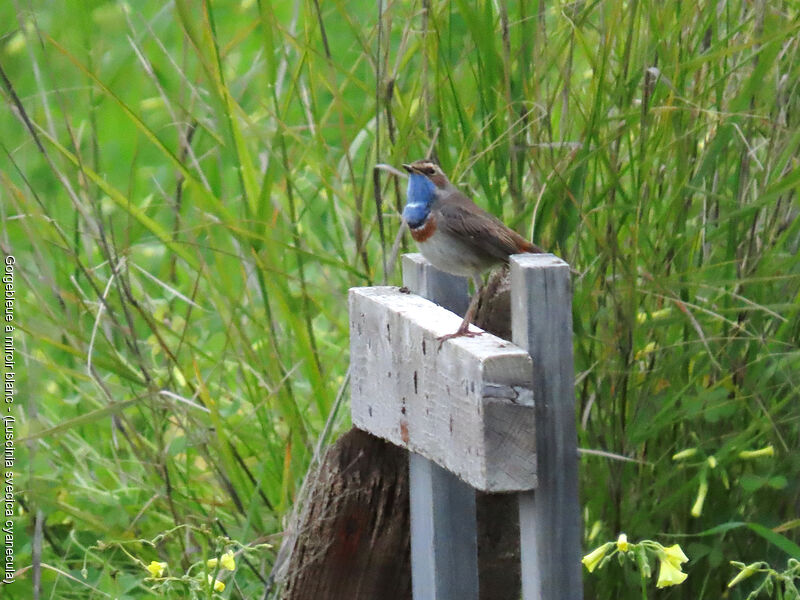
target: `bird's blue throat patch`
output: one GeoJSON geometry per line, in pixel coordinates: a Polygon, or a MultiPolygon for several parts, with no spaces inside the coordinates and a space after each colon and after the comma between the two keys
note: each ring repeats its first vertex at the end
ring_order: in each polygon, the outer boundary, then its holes
{"type": "Polygon", "coordinates": [[[412,229],[423,225],[430,212],[431,205],[435,196],[435,184],[426,177],[416,173],[411,173],[409,177],[407,192],[407,203],[403,211],[403,218],[412,229]]]}

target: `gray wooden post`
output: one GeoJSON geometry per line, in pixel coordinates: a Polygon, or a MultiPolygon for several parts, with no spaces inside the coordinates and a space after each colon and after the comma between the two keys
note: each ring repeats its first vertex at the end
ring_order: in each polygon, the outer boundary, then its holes
{"type": "Polygon", "coordinates": [[[530,353],[533,367],[533,393],[536,419],[537,489],[519,493],[523,600],[582,600],[582,589],[580,556],[581,528],[578,492],[578,462],[575,412],[570,270],[567,263],[552,255],[514,255],[511,259],[513,342],[530,353]]]}
{"type": "Polygon", "coordinates": [[[409,291],[429,300],[463,317],[468,307],[470,301],[467,278],[450,275],[435,268],[420,254],[405,254],[402,258],[403,284],[409,291]]]}
{"type": "MultiPolygon", "coordinates": [[[[412,582],[414,600],[477,600],[479,592],[477,550],[477,527],[475,490],[456,476],[423,456],[410,451],[409,456],[412,582]]],[[[410,291],[430,300],[458,314],[465,313],[469,300],[466,279],[449,275],[435,269],[419,255],[404,255],[403,260],[403,283],[410,291]]]]}

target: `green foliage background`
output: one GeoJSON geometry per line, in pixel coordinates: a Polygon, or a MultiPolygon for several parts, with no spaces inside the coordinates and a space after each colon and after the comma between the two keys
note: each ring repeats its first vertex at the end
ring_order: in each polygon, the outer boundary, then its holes
{"type": "MultiPolygon", "coordinates": [[[[275,541],[335,399],[342,392],[347,368],[346,288],[399,280],[389,251],[400,224],[404,182],[372,172],[376,162],[396,164],[434,152],[447,172],[483,206],[574,265],[574,323],[580,446],[634,458],[635,463],[584,454],[580,480],[588,549],[625,531],[629,538],[680,542],[690,557],[688,582],[657,594],[674,598],[719,598],[734,573],[727,560],[767,560],[781,568],[800,540],[799,293],[800,8],[795,1],[663,2],[644,0],[593,2],[389,2],[343,1],[135,2],[19,0],[0,4],[0,54],[6,110],[0,112],[2,250],[16,256],[18,384],[17,567],[23,569],[7,597],[32,598],[33,515],[42,517],[42,598],[152,598],[145,571],[132,558],[167,561],[176,577],[222,548],[215,536],[226,534],[244,544],[275,541]],[[152,547],[141,543],[178,526],[207,527],[209,534],[172,532],[152,547]],[[738,453],[772,445],[775,457],[744,459],[738,453]],[[704,480],[709,490],[699,517],[689,515],[704,480]],[[673,462],[674,452],[697,447],[694,457],[673,462]]],[[[275,551],[258,550],[228,580],[224,598],[260,598],[275,551]]],[[[612,564],[586,578],[587,598],[639,597],[637,574],[612,564]]],[[[160,590],[164,597],[186,597],[182,583],[160,590]]],[[[342,409],[336,430],[348,426],[342,409]]]]}

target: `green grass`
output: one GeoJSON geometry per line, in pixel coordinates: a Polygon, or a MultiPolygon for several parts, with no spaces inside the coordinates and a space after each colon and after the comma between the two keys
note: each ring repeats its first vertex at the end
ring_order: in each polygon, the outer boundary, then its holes
{"type": "MultiPolygon", "coordinates": [[[[138,559],[166,561],[175,578],[223,549],[222,534],[253,547],[222,596],[259,598],[276,551],[258,545],[275,542],[347,371],[347,287],[400,281],[390,257],[405,186],[383,175],[374,195],[373,165],[405,163],[433,151],[452,178],[488,209],[574,265],[574,324],[580,445],[636,458],[636,463],[583,455],[580,480],[588,549],[619,534],[682,544],[690,559],[687,582],[660,594],[675,598],[719,598],[736,571],[727,562],[765,560],[782,569],[798,533],[800,308],[798,189],[800,185],[800,15],[794,2],[461,2],[385,3],[380,26],[375,2],[313,2],[108,2],[35,0],[0,5],[0,66],[7,77],[0,116],[2,250],[17,257],[18,465],[17,568],[29,567],[41,550],[42,598],[152,598],[138,559]],[[700,516],[690,516],[702,480],[709,488],[700,516]],[[743,459],[738,453],[770,445],[775,457],[743,459]],[[685,447],[699,450],[684,462],[670,457],[685,447]],[[41,539],[32,535],[35,514],[43,525],[41,539]]],[[[588,598],[640,597],[637,574],[612,566],[585,578],[588,598]]],[[[11,597],[32,598],[32,568],[9,590],[11,597]]],[[[174,599],[189,595],[188,578],[159,592],[174,599]]],[[[336,418],[337,432],[349,426],[345,409],[336,418]]],[[[744,583],[730,597],[746,597],[744,583]]]]}

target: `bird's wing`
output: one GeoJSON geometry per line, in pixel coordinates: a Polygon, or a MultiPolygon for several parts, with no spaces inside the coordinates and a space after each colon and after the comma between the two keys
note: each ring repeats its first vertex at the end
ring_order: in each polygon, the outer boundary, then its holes
{"type": "Polygon", "coordinates": [[[455,192],[445,201],[436,203],[432,208],[442,216],[437,219],[437,227],[449,234],[460,238],[471,245],[480,248],[489,255],[503,261],[507,261],[510,254],[526,252],[544,252],[540,248],[529,242],[517,233],[506,226],[499,220],[476,205],[460,192],[455,192]]]}

